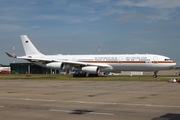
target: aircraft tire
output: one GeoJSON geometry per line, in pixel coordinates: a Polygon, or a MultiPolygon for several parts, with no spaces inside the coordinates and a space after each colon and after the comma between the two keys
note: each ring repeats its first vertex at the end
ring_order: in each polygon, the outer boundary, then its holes
{"type": "Polygon", "coordinates": [[[157,78],[157,75],[153,75],[153,78],[157,78]]]}

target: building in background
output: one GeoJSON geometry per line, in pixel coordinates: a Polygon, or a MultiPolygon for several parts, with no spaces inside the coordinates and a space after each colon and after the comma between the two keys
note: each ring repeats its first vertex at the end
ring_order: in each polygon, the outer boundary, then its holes
{"type": "Polygon", "coordinates": [[[10,66],[11,70],[11,74],[50,74],[54,71],[51,71],[51,69],[49,69],[42,67],[36,65],[32,63],[11,63],[10,66]]]}

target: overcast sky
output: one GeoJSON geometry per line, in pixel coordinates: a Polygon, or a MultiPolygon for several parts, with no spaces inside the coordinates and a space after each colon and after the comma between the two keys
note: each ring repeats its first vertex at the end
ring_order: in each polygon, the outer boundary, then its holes
{"type": "MultiPolygon", "coordinates": [[[[24,55],[24,51],[20,39],[20,35],[26,34],[40,51],[45,54],[98,54],[98,46],[101,46],[101,54],[117,53],[121,54],[140,53],[148,53],[164,55],[169,57],[177,62],[180,67],[180,0],[0,0],[0,64],[8,64],[12,62],[12,59],[7,57],[4,52],[7,51],[13,54],[13,43],[15,46],[15,55],[24,55]]],[[[17,63],[22,61],[16,60],[17,63]]]]}

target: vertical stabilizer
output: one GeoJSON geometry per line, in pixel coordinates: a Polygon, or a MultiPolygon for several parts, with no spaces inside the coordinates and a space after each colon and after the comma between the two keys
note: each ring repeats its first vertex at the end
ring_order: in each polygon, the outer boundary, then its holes
{"type": "Polygon", "coordinates": [[[22,42],[26,56],[31,55],[44,55],[40,53],[32,43],[29,38],[25,35],[21,35],[20,37],[21,37],[22,42]]]}

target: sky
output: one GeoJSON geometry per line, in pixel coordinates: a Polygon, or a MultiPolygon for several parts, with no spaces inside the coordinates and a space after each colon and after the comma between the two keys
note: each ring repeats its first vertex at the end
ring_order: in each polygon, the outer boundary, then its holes
{"type": "MultiPolygon", "coordinates": [[[[177,66],[180,66],[180,0],[25,0],[0,0],[0,64],[4,64],[7,65],[13,61],[12,58],[7,57],[4,52],[7,51],[11,53],[14,53],[18,56],[25,55],[20,38],[20,35],[27,35],[37,48],[40,51],[44,54],[98,54],[98,46],[100,46],[100,54],[141,54],[145,53],[154,54],[158,54],[170,57],[172,59],[177,62],[177,66]],[[15,50],[13,50],[13,45],[15,46],[15,50]]],[[[20,60],[16,60],[16,62],[23,62],[20,60]]]]}

